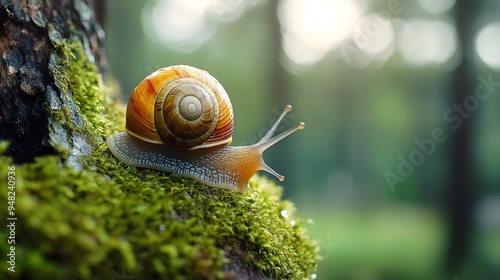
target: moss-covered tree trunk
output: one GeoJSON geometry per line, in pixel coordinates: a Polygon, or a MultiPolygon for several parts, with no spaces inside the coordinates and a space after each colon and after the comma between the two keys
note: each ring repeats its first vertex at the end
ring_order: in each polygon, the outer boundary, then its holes
{"type": "Polygon", "coordinates": [[[31,0],[18,2],[0,0],[0,183],[10,188],[0,190],[0,220],[15,223],[9,230],[3,224],[0,234],[0,279],[301,279],[311,276],[316,267],[317,247],[307,236],[301,224],[304,220],[296,218],[292,203],[281,200],[281,189],[266,179],[255,177],[251,180],[248,193],[243,194],[209,187],[191,180],[156,171],[126,166],[111,155],[104,142],[109,134],[123,129],[125,106],[101,83],[107,67],[102,45],[104,34],[102,27],[104,0],[31,0]],[[15,236],[13,245],[5,240],[15,236]]]}
{"type": "Polygon", "coordinates": [[[90,139],[74,130],[70,131],[62,126],[60,121],[50,117],[47,108],[64,109],[69,117],[65,120],[76,127],[82,126],[82,119],[72,98],[71,90],[63,87],[59,81],[61,75],[56,67],[57,60],[66,60],[60,46],[63,40],[81,42],[86,56],[101,72],[106,72],[107,66],[102,45],[104,34],[101,27],[103,18],[105,1],[84,0],[25,0],[21,1],[1,0],[0,9],[0,77],[0,139],[11,141],[7,153],[18,163],[31,161],[37,156],[53,153],[62,149],[67,151],[68,159],[74,166],[78,166],[78,156],[90,154],[90,139]]]}

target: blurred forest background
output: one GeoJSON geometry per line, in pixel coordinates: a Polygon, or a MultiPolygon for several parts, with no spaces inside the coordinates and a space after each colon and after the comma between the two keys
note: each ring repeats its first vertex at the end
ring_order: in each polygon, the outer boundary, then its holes
{"type": "Polygon", "coordinates": [[[281,131],[304,120],[306,127],[266,152],[264,156],[268,164],[284,176],[284,196],[294,202],[301,217],[311,218],[310,235],[319,241],[323,259],[312,279],[500,279],[500,2],[495,0],[468,1],[464,0],[283,0],[277,1],[255,0],[111,0],[108,4],[108,21],[105,29],[107,53],[113,75],[120,85],[124,103],[138,82],[156,69],[174,64],[188,64],[208,71],[222,83],[231,98],[235,114],[233,145],[254,144],[265,133],[287,103],[294,107],[281,131]]]}

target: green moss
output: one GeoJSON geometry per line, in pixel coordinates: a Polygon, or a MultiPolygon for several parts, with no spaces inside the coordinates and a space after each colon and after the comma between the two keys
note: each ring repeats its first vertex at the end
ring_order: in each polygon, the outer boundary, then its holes
{"type": "Polygon", "coordinates": [[[71,132],[76,131],[81,132],[92,137],[92,142],[102,140],[118,125],[123,124],[124,108],[118,104],[111,102],[111,99],[118,99],[117,96],[112,96],[111,92],[102,86],[101,77],[93,64],[87,58],[80,42],[76,41],[71,43],[64,41],[53,41],[59,54],[53,63],[49,65],[49,68],[56,78],[55,84],[64,93],[60,99],[72,99],[80,113],[77,115],[71,112],[70,108],[64,107],[60,109],[50,110],[50,115],[56,120],[61,120],[66,130],[71,132]],[[77,117],[83,119],[84,126],[73,126],[71,120],[77,117]]]}
{"type": "MultiPolygon", "coordinates": [[[[301,225],[306,221],[296,217],[292,203],[281,200],[282,189],[264,177],[254,176],[245,195],[210,187],[188,179],[152,170],[140,169],[122,164],[110,154],[104,142],[106,135],[123,129],[124,106],[113,103],[109,91],[103,90],[96,70],[86,58],[79,43],[62,42],[58,46],[65,59],[59,59],[51,71],[59,73],[58,83],[70,90],[84,121],[84,126],[67,128],[92,138],[92,155],[84,159],[86,168],[78,171],[62,164],[60,157],[50,156],[38,158],[32,163],[15,166],[16,190],[15,215],[18,219],[16,223],[16,273],[7,272],[7,262],[0,263],[2,273],[10,279],[134,279],[187,279],[236,277],[239,275],[225,274],[222,270],[256,270],[269,277],[280,279],[301,279],[309,277],[316,269],[317,247],[301,225]]],[[[10,157],[0,157],[0,180],[6,183],[8,167],[12,165],[10,157]]],[[[74,116],[61,109],[49,109],[54,119],[70,119],[74,116]]],[[[1,191],[0,196],[1,205],[6,205],[7,191],[1,191]]],[[[0,243],[1,252],[6,252],[10,245],[5,241],[0,243]]],[[[0,207],[0,213],[3,218],[8,214],[6,207],[0,207]]],[[[0,152],[7,147],[5,143],[0,143],[0,152]]]]}

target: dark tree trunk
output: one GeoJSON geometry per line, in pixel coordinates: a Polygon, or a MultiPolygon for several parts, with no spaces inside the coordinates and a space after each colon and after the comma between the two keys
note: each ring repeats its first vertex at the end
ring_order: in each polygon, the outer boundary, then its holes
{"type": "MultiPolygon", "coordinates": [[[[471,161],[471,143],[474,114],[470,114],[471,116],[462,118],[462,124],[451,132],[451,153],[450,164],[451,178],[445,194],[447,201],[447,212],[449,224],[448,228],[449,232],[447,252],[447,278],[453,278],[458,277],[466,256],[472,230],[472,213],[475,201],[476,195],[472,172],[473,168],[471,161]]],[[[473,27],[475,19],[477,3],[462,0],[456,2],[456,9],[455,13],[459,43],[462,47],[464,58],[453,74],[452,103],[462,106],[467,96],[474,93],[473,74],[474,67],[472,61],[474,32],[473,27]]]]}
{"type": "MultiPolygon", "coordinates": [[[[20,1],[0,0],[0,140],[7,140],[11,143],[6,153],[17,163],[32,161],[36,156],[55,153],[57,145],[64,143],[70,152],[78,148],[80,155],[87,150],[80,147],[86,141],[75,141],[71,132],[52,126],[46,109],[49,105],[49,101],[62,96],[71,96],[71,92],[65,92],[55,81],[54,73],[49,69],[51,61],[63,55],[53,43],[64,40],[71,41],[80,41],[89,59],[102,73],[107,71],[107,63],[102,50],[102,42],[104,35],[101,26],[103,21],[105,1],[83,0],[26,0],[20,1]]],[[[79,114],[71,98],[62,104],[72,114],[79,114]]]]}

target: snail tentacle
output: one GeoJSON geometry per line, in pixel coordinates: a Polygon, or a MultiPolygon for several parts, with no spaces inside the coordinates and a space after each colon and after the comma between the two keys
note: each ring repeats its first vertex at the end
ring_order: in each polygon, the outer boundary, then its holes
{"type": "MultiPolygon", "coordinates": [[[[286,105],[282,113],[261,140],[252,146],[253,149],[255,149],[256,153],[262,155],[265,150],[272,146],[293,133],[298,130],[305,128],[305,123],[301,122],[296,126],[274,137],[272,136],[283,120],[287,113],[292,110],[292,105],[286,105]]],[[[277,178],[281,181],[284,181],[285,177],[281,175],[274,170],[266,164],[261,157],[261,165],[260,169],[269,173],[277,178]]]]}
{"type": "Polygon", "coordinates": [[[277,129],[283,120],[287,113],[292,110],[292,105],[286,105],[284,110],[275,122],[261,140],[254,145],[263,153],[267,149],[288,136],[296,131],[305,128],[305,123],[301,122],[296,126],[274,137],[272,137],[274,133],[277,129]]]}

